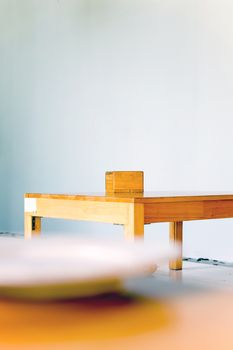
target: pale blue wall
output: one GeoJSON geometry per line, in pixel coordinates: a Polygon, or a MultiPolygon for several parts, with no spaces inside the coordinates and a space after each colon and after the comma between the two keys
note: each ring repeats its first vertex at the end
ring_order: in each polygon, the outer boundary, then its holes
{"type": "MultiPolygon", "coordinates": [[[[1,163],[0,230],[23,231],[23,192],[74,192],[97,191],[104,189],[104,171],[114,169],[141,169],[145,171],[145,189],[232,190],[233,168],[232,164],[233,62],[232,24],[233,2],[225,0],[82,0],[0,0],[0,115],[1,119],[0,158],[1,163]]],[[[185,223],[185,255],[206,256],[233,260],[233,221],[185,223]]],[[[55,231],[100,232],[121,234],[121,228],[110,225],[45,221],[45,230],[55,231]]],[[[167,224],[146,226],[146,237],[156,241],[167,240],[167,224]]]]}

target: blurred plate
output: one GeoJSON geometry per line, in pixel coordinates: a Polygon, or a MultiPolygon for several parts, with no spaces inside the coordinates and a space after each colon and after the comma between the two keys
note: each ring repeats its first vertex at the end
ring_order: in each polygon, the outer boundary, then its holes
{"type": "Polygon", "coordinates": [[[13,238],[1,238],[0,243],[0,296],[19,298],[42,299],[57,299],[90,296],[119,290],[121,286],[121,282],[124,278],[141,275],[147,273],[152,270],[156,270],[156,265],[161,264],[168,261],[169,257],[173,257],[177,254],[168,247],[153,247],[142,242],[131,243],[111,241],[91,240],[83,240],[73,237],[68,238],[58,237],[51,238],[35,238],[29,241],[13,238]]]}

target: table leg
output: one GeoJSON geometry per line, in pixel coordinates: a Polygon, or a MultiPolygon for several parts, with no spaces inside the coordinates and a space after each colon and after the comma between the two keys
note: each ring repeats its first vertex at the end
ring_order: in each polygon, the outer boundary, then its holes
{"type": "Polygon", "coordinates": [[[125,236],[126,240],[130,241],[134,241],[137,238],[143,238],[144,236],[144,206],[145,205],[136,203],[135,205],[134,203],[129,205],[128,221],[124,224],[125,236]]]}
{"type": "Polygon", "coordinates": [[[25,239],[28,239],[32,237],[32,235],[39,235],[41,232],[41,217],[34,216],[30,214],[26,213],[24,217],[24,235],[25,239]]]}
{"type": "Polygon", "coordinates": [[[179,255],[177,259],[171,259],[169,265],[170,269],[173,270],[182,270],[182,246],[183,226],[183,222],[171,222],[170,225],[170,243],[173,245],[177,246],[177,247],[179,250],[179,255]]]}

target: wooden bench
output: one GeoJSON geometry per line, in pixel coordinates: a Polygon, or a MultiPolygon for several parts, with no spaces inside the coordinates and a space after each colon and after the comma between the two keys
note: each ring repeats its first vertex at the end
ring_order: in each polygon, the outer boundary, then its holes
{"type": "Polygon", "coordinates": [[[143,192],[143,172],[106,172],[106,190],[104,193],[84,194],[53,194],[29,193],[25,194],[25,238],[29,238],[34,234],[39,234],[41,230],[41,218],[58,218],[74,220],[80,220],[119,224],[124,225],[125,238],[128,240],[133,240],[137,238],[142,238],[144,234],[144,225],[161,222],[170,222],[170,240],[172,244],[180,243],[180,255],[178,259],[170,261],[170,269],[174,270],[178,270],[182,269],[182,247],[183,221],[214,219],[233,218],[233,194],[227,193],[194,193],[172,192],[143,192]]]}

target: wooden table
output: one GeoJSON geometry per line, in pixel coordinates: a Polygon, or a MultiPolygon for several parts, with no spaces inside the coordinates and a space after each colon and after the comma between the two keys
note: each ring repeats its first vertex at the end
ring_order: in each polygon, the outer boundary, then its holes
{"type": "Polygon", "coordinates": [[[144,225],[153,223],[164,222],[170,222],[170,239],[173,244],[180,243],[180,254],[179,258],[170,262],[170,268],[176,270],[182,269],[182,233],[183,221],[194,220],[233,218],[233,194],[199,193],[166,192],[112,193],[105,192],[97,194],[33,194],[31,193],[25,194],[25,237],[29,238],[34,234],[40,233],[41,229],[41,218],[58,218],[74,220],[83,220],[117,224],[123,224],[126,239],[131,240],[138,238],[142,238],[144,234],[144,225]]]}
{"type": "Polygon", "coordinates": [[[152,294],[159,288],[159,282],[155,277],[152,282],[150,277],[150,284],[148,289],[146,280],[140,282],[140,286],[150,290],[152,295],[148,297],[142,293],[138,295],[110,295],[102,297],[61,302],[48,302],[42,303],[13,301],[0,299],[0,349],[9,350],[73,350],[139,350],[143,349],[150,350],[158,349],[167,350],[194,350],[198,349],[225,350],[233,350],[233,292],[190,292],[178,294],[173,292],[172,285],[167,284],[167,289],[172,291],[172,297],[157,296],[152,294]]]}

